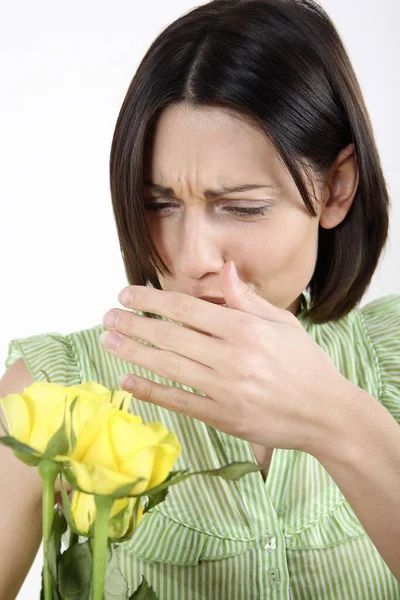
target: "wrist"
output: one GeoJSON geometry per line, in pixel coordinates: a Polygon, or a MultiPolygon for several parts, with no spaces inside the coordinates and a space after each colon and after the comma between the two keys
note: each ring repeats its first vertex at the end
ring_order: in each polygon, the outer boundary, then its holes
{"type": "Polygon", "coordinates": [[[356,464],[365,451],[366,442],[369,440],[376,423],[383,416],[382,411],[387,412],[378,401],[365,391],[344,378],[339,384],[331,387],[328,401],[325,397],[322,421],[318,425],[318,432],[312,439],[308,452],[314,456],[322,464],[333,461],[339,463],[356,464]]]}

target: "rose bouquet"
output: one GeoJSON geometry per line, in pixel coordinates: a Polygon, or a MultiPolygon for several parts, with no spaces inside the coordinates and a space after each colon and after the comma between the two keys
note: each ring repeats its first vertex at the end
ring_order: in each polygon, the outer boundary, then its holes
{"type": "MultiPolygon", "coordinates": [[[[38,467],[43,485],[43,543],[42,600],[103,600],[107,586],[112,586],[112,598],[128,599],[128,585],[118,567],[112,560],[112,547],[131,538],[142,519],[143,515],[166,498],[169,486],[174,485],[193,475],[216,475],[233,480],[263,467],[252,463],[231,463],[218,469],[194,472],[170,470],[182,450],[177,437],[160,423],[142,423],[141,417],[129,413],[132,395],[126,392],[111,390],[94,382],[68,387],[49,382],[46,374],[47,382],[36,382],[24,389],[23,394],[11,394],[0,400],[8,425],[1,423],[5,433],[0,442],[10,447],[18,459],[29,465],[38,467]],[[59,478],[63,509],[55,504],[55,481],[59,478]],[[66,551],[61,551],[62,535],[69,529],[69,542],[66,551]],[[71,500],[65,488],[66,481],[72,489],[71,500]]],[[[157,600],[155,593],[143,577],[142,583],[129,599],[157,600]]]]}

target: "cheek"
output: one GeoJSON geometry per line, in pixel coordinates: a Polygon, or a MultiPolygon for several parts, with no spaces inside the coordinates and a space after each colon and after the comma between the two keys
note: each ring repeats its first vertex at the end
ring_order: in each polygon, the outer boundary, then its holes
{"type": "Polygon", "coordinates": [[[157,251],[166,263],[168,264],[174,253],[174,248],[173,243],[174,237],[171,233],[171,228],[165,227],[165,224],[162,219],[150,218],[147,221],[149,234],[157,251]]]}
{"type": "Polygon", "coordinates": [[[318,222],[312,222],[308,219],[301,218],[296,220],[288,221],[265,230],[252,238],[248,248],[248,254],[258,257],[256,263],[262,272],[284,276],[289,274],[294,275],[308,273],[310,268],[314,269],[317,253],[318,231],[318,222]]]}
{"type": "Polygon", "coordinates": [[[309,223],[302,227],[294,228],[286,234],[282,241],[279,253],[279,268],[291,273],[294,277],[299,278],[311,276],[314,270],[317,256],[318,234],[318,224],[309,223]]]}

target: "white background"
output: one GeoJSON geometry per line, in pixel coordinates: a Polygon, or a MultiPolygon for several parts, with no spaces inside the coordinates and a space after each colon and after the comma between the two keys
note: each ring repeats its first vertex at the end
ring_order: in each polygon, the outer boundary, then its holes
{"type": "MultiPolygon", "coordinates": [[[[50,332],[68,333],[99,324],[105,311],[117,305],[117,294],[126,284],[111,207],[108,178],[108,158],[114,125],[130,80],[149,45],[165,26],[188,10],[200,4],[191,0],[158,1],[114,0],[71,0],[64,2],[53,0],[2,0],[0,31],[0,163],[1,167],[0,238],[1,273],[0,360],[4,366],[9,339],[50,332]]],[[[361,306],[375,298],[400,291],[400,190],[398,145],[400,130],[398,113],[400,85],[398,26],[400,9],[399,0],[323,0],[323,5],[333,19],[345,43],[360,81],[372,121],[392,201],[390,239],[384,256],[361,306]]],[[[40,552],[19,594],[18,600],[31,600],[38,597],[41,560],[40,552]]]]}

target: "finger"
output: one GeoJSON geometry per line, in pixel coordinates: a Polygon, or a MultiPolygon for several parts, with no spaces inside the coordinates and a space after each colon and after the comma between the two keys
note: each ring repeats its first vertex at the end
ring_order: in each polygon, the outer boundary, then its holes
{"type": "MultiPolygon", "coordinates": [[[[201,390],[205,393],[216,392],[222,392],[226,386],[221,377],[211,368],[200,364],[172,352],[156,349],[118,333],[120,340],[120,344],[117,349],[106,349],[111,353],[116,355],[122,360],[132,364],[139,365],[166,378],[174,382],[179,381],[183,382],[190,387],[201,390]]],[[[116,335],[112,332],[104,331],[100,337],[101,343],[107,344],[107,336],[116,335]]]]}
{"type": "Polygon", "coordinates": [[[159,290],[145,286],[128,286],[119,295],[118,299],[120,303],[128,308],[150,313],[157,314],[189,326],[195,330],[215,335],[222,339],[228,339],[233,326],[237,321],[238,315],[233,313],[243,314],[239,311],[233,311],[219,305],[196,298],[184,293],[159,290]],[[125,294],[131,294],[131,298],[126,298],[125,294]]]}
{"type": "Polygon", "coordinates": [[[226,364],[227,342],[212,338],[208,335],[180,325],[157,319],[150,319],[126,310],[114,309],[105,314],[103,321],[104,326],[110,331],[114,331],[138,340],[144,340],[159,349],[172,352],[218,371],[226,364]],[[110,316],[117,318],[117,322],[112,326],[110,316]]]}
{"type": "Polygon", "coordinates": [[[213,427],[219,427],[221,419],[220,415],[221,410],[216,402],[211,398],[207,396],[188,392],[174,386],[168,386],[160,384],[130,374],[122,376],[124,381],[119,380],[121,388],[132,393],[134,398],[138,399],[145,402],[151,403],[166,409],[195,418],[213,427]]]}

